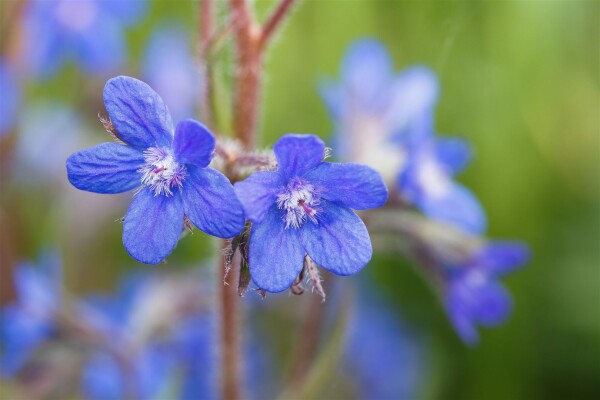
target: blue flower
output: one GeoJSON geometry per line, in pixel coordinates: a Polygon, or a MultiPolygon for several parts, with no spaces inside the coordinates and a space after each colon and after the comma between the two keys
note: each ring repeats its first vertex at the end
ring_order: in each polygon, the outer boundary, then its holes
{"type": "Polygon", "coordinates": [[[0,100],[0,137],[1,137],[10,132],[14,125],[16,119],[20,94],[20,89],[17,83],[16,76],[14,72],[6,62],[0,58],[0,91],[1,95],[0,100]]]}
{"type": "Polygon", "coordinates": [[[388,184],[395,184],[395,178],[404,165],[407,151],[406,146],[411,127],[425,113],[433,109],[438,98],[439,84],[435,74],[429,69],[423,66],[411,67],[398,74],[394,74],[392,62],[386,48],[381,42],[371,39],[364,39],[356,42],[348,50],[342,63],[340,82],[328,82],[322,85],[320,91],[334,123],[336,152],[343,159],[370,165],[381,173],[388,184]]]}
{"type": "Polygon", "coordinates": [[[425,136],[423,140],[414,144],[404,168],[398,177],[398,185],[402,196],[431,219],[451,225],[471,234],[479,234],[484,233],[487,227],[487,220],[484,210],[474,194],[464,186],[454,181],[453,177],[467,165],[470,159],[471,151],[469,144],[464,140],[457,138],[438,138],[425,136]]]}
{"type": "Polygon", "coordinates": [[[2,344],[3,352],[0,358],[0,373],[4,375],[11,375],[17,372],[27,361],[39,345],[54,333],[55,328],[54,317],[59,307],[61,291],[61,262],[57,254],[45,251],[40,257],[39,265],[35,266],[28,263],[23,263],[14,269],[14,281],[18,299],[1,310],[0,317],[0,339],[2,344]]]}
{"type": "Polygon", "coordinates": [[[454,176],[467,165],[470,158],[470,148],[466,142],[460,139],[444,139],[435,137],[434,120],[434,110],[439,94],[439,83],[433,71],[423,66],[411,67],[398,74],[394,74],[390,57],[385,47],[378,41],[367,39],[356,42],[349,48],[342,65],[341,83],[331,83],[323,86],[321,92],[334,121],[337,141],[341,146],[341,155],[344,159],[367,164],[378,170],[389,184],[393,184],[402,197],[430,218],[476,234],[486,230],[485,213],[475,196],[467,189],[453,180],[454,176]]]}
{"type": "Polygon", "coordinates": [[[68,60],[73,60],[86,72],[96,74],[113,71],[122,65],[126,55],[125,40],[123,28],[137,21],[143,14],[147,7],[148,2],[144,0],[112,1],[91,0],[33,0],[25,13],[24,30],[27,64],[37,77],[47,77],[53,74],[68,60]]]}
{"type": "Polygon", "coordinates": [[[203,92],[201,74],[195,60],[190,51],[189,35],[180,27],[174,26],[163,26],[152,33],[145,54],[141,73],[144,80],[160,93],[175,119],[183,118],[194,114],[200,98],[199,93],[203,92]]]}
{"type": "Polygon", "coordinates": [[[278,162],[278,170],[255,173],[243,181],[235,184],[235,190],[242,203],[247,217],[253,224],[250,236],[249,265],[252,278],[257,286],[270,292],[284,291],[291,285],[303,268],[305,255],[309,256],[315,263],[338,275],[348,275],[356,273],[370,260],[372,253],[370,238],[364,223],[351,209],[361,210],[383,206],[389,193],[380,175],[371,168],[362,165],[323,162],[325,155],[325,144],[317,136],[288,134],[279,139],[273,148],[278,162]]]}
{"type": "Polygon", "coordinates": [[[499,241],[491,241],[480,248],[462,265],[454,266],[445,270],[445,285],[444,301],[446,310],[455,329],[463,341],[470,346],[476,344],[479,338],[476,326],[480,325],[490,327],[503,323],[512,311],[512,302],[509,294],[499,281],[501,277],[514,271],[529,261],[529,251],[526,245],[519,242],[499,241]]]}
{"type": "Polygon", "coordinates": [[[215,138],[201,123],[190,119],[182,121],[174,128],[168,109],[161,98],[147,84],[135,79],[121,76],[108,81],[104,90],[104,101],[116,135],[127,144],[113,143],[104,143],[71,155],[66,162],[69,181],[79,189],[99,193],[119,193],[139,188],[125,216],[123,234],[123,243],[129,254],[138,261],[153,264],[161,261],[175,248],[184,226],[184,215],[199,229],[214,236],[228,238],[235,236],[242,230],[245,222],[243,210],[228,179],[221,173],[209,167],[215,147],[215,138]]]}

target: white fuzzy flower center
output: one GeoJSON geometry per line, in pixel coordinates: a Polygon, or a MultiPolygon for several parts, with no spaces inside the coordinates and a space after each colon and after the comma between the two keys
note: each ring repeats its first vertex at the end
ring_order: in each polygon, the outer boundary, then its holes
{"type": "Polygon", "coordinates": [[[163,148],[156,148],[152,147],[147,149],[144,153],[145,164],[137,171],[142,174],[141,182],[143,186],[148,186],[154,191],[155,196],[164,195],[168,197],[173,195],[173,189],[177,188],[181,189],[186,176],[186,167],[176,162],[174,156],[171,151],[163,148]]]}
{"type": "Polygon", "coordinates": [[[316,215],[320,212],[319,203],[319,195],[314,186],[299,178],[293,178],[280,194],[278,194],[276,201],[278,208],[283,211],[283,219],[285,223],[285,228],[293,227],[298,229],[307,219],[314,223],[317,223],[316,215]]]}

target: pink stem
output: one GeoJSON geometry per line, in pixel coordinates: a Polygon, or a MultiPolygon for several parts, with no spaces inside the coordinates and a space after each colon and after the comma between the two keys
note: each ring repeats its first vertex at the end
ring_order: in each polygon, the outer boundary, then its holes
{"type": "Polygon", "coordinates": [[[289,12],[296,0],[281,0],[280,2],[267,20],[264,25],[260,41],[260,47],[264,48],[268,41],[289,12]]]}
{"type": "Polygon", "coordinates": [[[200,7],[200,16],[201,24],[199,34],[200,49],[199,47],[201,67],[204,75],[202,91],[202,101],[203,111],[202,116],[205,124],[210,127],[213,128],[215,118],[212,101],[213,88],[211,68],[209,64],[206,49],[211,38],[213,30],[214,5],[212,0],[201,0],[200,7]]]}
{"type": "Polygon", "coordinates": [[[261,30],[250,11],[246,0],[230,0],[231,13],[234,24],[234,43],[236,55],[236,80],[234,98],[234,119],[233,124],[235,135],[242,143],[246,150],[251,150],[255,147],[257,123],[259,114],[260,89],[262,70],[262,56],[259,46],[261,30]]]}
{"type": "MultiPolygon", "coordinates": [[[[221,364],[220,399],[235,400],[242,398],[242,391],[241,366],[242,356],[240,334],[241,333],[240,308],[238,293],[236,288],[239,277],[239,268],[231,268],[227,273],[224,256],[220,264],[220,271],[217,275],[218,295],[218,300],[220,307],[218,314],[220,319],[219,324],[220,336],[221,340],[220,347],[221,364]]],[[[234,266],[239,263],[239,256],[236,256],[233,261],[234,266]]],[[[228,245],[227,241],[223,239],[222,244],[223,248],[228,245]]]]}

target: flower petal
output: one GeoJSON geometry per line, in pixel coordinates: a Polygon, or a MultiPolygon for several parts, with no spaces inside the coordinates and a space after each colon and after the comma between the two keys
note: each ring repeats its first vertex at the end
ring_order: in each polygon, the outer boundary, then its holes
{"type": "Polygon", "coordinates": [[[245,220],[242,206],[237,197],[229,180],[221,173],[211,168],[200,168],[188,166],[188,175],[183,185],[182,196],[185,213],[194,225],[203,231],[211,235],[223,238],[230,238],[240,233],[244,227],[245,220]]]}
{"type": "Polygon", "coordinates": [[[28,362],[38,346],[48,339],[52,332],[52,325],[46,320],[13,303],[7,305],[0,309],[0,336],[2,340],[3,351],[0,355],[0,376],[6,377],[15,374],[28,362]]]}
{"type": "Polygon", "coordinates": [[[341,73],[343,81],[349,90],[349,95],[357,97],[364,102],[365,106],[377,101],[377,97],[384,91],[392,78],[392,63],[388,51],[382,43],[376,40],[370,39],[364,39],[358,41],[351,46],[347,52],[343,60],[341,73]]]}
{"type": "Polygon", "coordinates": [[[451,174],[455,174],[463,170],[468,164],[471,158],[471,154],[472,152],[470,144],[465,140],[460,138],[439,138],[435,140],[435,156],[439,163],[451,174]]]}
{"type": "Polygon", "coordinates": [[[85,397],[92,400],[107,399],[117,399],[123,397],[124,376],[118,362],[108,354],[102,353],[95,353],[90,356],[82,366],[82,389],[85,397]]]}
{"type": "Polygon", "coordinates": [[[456,332],[464,343],[470,346],[476,345],[479,340],[479,335],[476,328],[475,322],[468,309],[465,308],[461,301],[451,294],[446,296],[445,305],[446,312],[456,332]]]}
{"type": "Polygon", "coordinates": [[[234,183],[235,191],[244,208],[246,216],[251,222],[258,223],[262,221],[268,210],[272,207],[276,200],[277,195],[284,185],[280,174],[272,171],[256,172],[243,181],[234,183]]]}
{"type": "Polygon", "coordinates": [[[317,215],[318,223],[307,222],[300,228],[301,233],[300,238],[307,253],[318,265],[338,275],[350,275],[359,271],[370,261],[372,254],[372,248],[370,238],[366,227],[360,218],[351,210],[326,201],[321,201],[322,212],[317,215]]]}
{"type": "Polygon", "coordinates": [[[79,189],[99,193],[120,193],[133,189],[141,184],[141,176],[137,171],[144,162],[143,152],[130,146],[114,143],[105,143],[80,151],[71,155],[66,162],[68,178],[72,185],[79,189]]]}
{"type": "Polygon", "coordinates": [[[285,180],[297,176],[301,176],[321,163],[325,154],[325,144],[320,138],[314,135],[300,134],[286,134],[277,141],[273,147],[279,166],[279,171],[285,180]]]}
{"type": "Polygon", "coordinates": [[[513,272],[521,267],[529,261],[530,257],[530,251],[527,245],[518,241],[511,241],[495,240],[487,243],[479,252],[476,256],[475,262],[487,271],[495,275],[504,275],[513,272]]]}
{"type": "Polygon", "coordinates": [[[432,196],[424,196],[416,202],[417,207],[425,214],[432,219],[452,225],[467,232],[474,234],[481,234],[486,230],[487,224],[487,220],[484,210],[474,194],[462,185],[452,182],[442,197],[432,196]]]}
{"type": "Polygon", "coordinates": [[[123,226],[123,243],[128,253],[135,259],[143,263],[152,264],[158,263],[168,256],[175,247],[182,232],[184,213],[181,198],[178,193],[170,197],[162,195],[154,196],[154,192],[150,188],[145,188],[136,195],[126,214],[123,226]]]}
{"type": "Polygon", "coordinates": [[[429,68],[422,66],[416,66],[404,70],[391,84],[391,89],[393,92],[393,98],[388,109],[388,117],[393,123],[396,128],[401,130],[408,128],[412,125],[419,124],[419,120],[423,118],[427,121],[428,115],[432,114],[439,95],[439,82],[435,73],[429,68]]]}
{"type": "Polygon", "coordinates": [[[104,100],[106,108],[116,130],[122,139],[133,146],[144,148],[156,146],[170,147],[173,139],[173,124],[167,107],[157,93],[145,83],[131,77],[119,76],[108,81],[104,89],[104,100]]]}
{"type": "Polygon", "coordinates": [[[281,211],[274,205],[267,213],[265,218],[262,222],[253,224],[250,237],[249,262],[250,273],[255,284],[260,288],[269,292],[280,292],[290,287],[303,268],[305,252],[300,242],[297,229],[285,229],[281,216],[281,211]]]}
{"type": "Polygon", "coordinates": [[[335,163],[325,162],[320,165],[311,171],[305,176],[308,181],[317,186],[318,190],[322,193],[322,197],[341,206],[359,210],[381,207],[387,201],[388,191],[383,179],[379,173],[370,167],[364,165],[352,163],[335,163]]]}
{"type": "Polygon", "coordinates": [[[506,289],[497,281],[490,281],[487,285],[474,289],[473,296],[478,300],[474,307],[474,312],[478,323],[483,326],[490,327],[504,323],[511,313],[513,308],[513,303],[510,295],[506,289]]]}
{"type": "Polygon", "coordinates": [[[192,119],[187,119],[179,123],[176,128],[173,146],[174,153],[179,162],[187,164],[194,164],[199,167],[203,168],[209,165],[211,161],[215,147],[215,137],[204,125],[192,119]]]}

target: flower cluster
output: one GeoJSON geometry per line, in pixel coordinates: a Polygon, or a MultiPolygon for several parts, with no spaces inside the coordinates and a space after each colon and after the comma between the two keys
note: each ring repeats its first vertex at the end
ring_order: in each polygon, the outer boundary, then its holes
{"type": "MultiPolygon", "coordinates": [[[[434,127],[434,109],[439,93],[439,84],[434,72],[422,66],[412,67],[398,74],[394,73],[389,55],[384,46],[377,41],[366,39],[356,43],[349,49],[341,69],[342,81],[323,84],[321,93],[334,121],[336,141],[344,144],[341,155],[345,160],[363,162],[377,169],[394,189],[395,201],[401,208],[396,213],[405,213],[404,205],[408,204],[420,211],[432,222],[439,225],[435,230],[442,229],[470,243],[474,237],[485,233],[487,225],[485,212],[474,194],[453,178],[467,166],[471,156],[470,146],[464,139],[437,136],[434,127]]],[[[429,265],[428,274],[433,270],[435,275],[445,283],[441,289],[449,316],[463,340],[471,345],[477,338],[474,324],[491,325],[503,321],[509,313],[509,296],[499,285],[499,276],[512,270],[511,266],[522,265],[528,258],[526,247],[521,244],[502,246],[477,246],[477,250],[469,249],[459,261],[442,252],[441,258],[438,249],[445,247],[422,235],[421,241],[413,239],[426,229],[411,223],[410,229],[400,229],[405,239],[409,237],[411,243],[427,242],[424,251],[431,256],[424,260],[422,256],[417,257],[420,264],[429,265]],[[501,273],[488,265],[507,263],[501,273]]],[[[409,248],[411,255],[419,254],[409,248]]]]}
{"type": "Polygon", "coordinates": [[[215,148],[215,138],[205,126],[193,120],[183,120],[174,129],[168,109],[160,97],[146,84],[133,78],[117,77],[108,81],[104,91],[104,100],[110,119],[104,125],[121,143],[105,143],[73,154],[67,161],[68,179],[78,189],[101,193],[119,193],[137,188],[135,197],[124,219],[123,242],[130,256],[144,263],[159,263],[175,248],[184,226],[184,217],[204,232],[221,238],[231,238],[242,232],[246,217],[253,223],[248,256],[252,279],[259,288],[271,292],[278,292],[289,288],[304,268],[306,257],[338,275],[351,275],[365,266],[372,256],[371,242],[365,225],[353,211],[379,207],[386,202],[388,194],[382,179],[375,170],[361,165],[323,162],[327,149],[322,140],[312,135],[285,135],[273,147],[278,164],[277,170],[259,172],[236,184],[235,192],[227,177],[209,167],[215,148]]]}
{"type": "MultiPolygon", "coordinates": [[[[387,52],[379,43],[365,39],[351,48],[343,65],[341,82],[324,85],[322,94],[333,116],[343,159],[371,164],[375,169],[362,164],[326,162],[328,152],[324,142],[315,135],[286,134],[272,147],[277,164],[256,166],[257,171],[232,186],[228,178],[210,166],[216,143],[214,135],[199,122],[187,118],[174,127],[169,111],[160,96],[142,81],[122,76],[108,80],[104,92],[104,99],[109,118],[102,122],[118,143],[106,143],[73,154],[67,161],[68,180],[77,188],[98,193],[117,193],[135,189],[135,196],[124,220],[123,243],[130,256],[143,263],[159,263],[174,249],[187,222],[214,236],[233,239],[232,248],[242,251],[242,267],[247,266],[253,282],[261,291],[278,292],[291,288],[298,291],[302,277],[307,276],[324,297],[316,265],[339,275],[351,275],[363,268],[372,257],[372,246],[367,228],[354,211],[382,207],[389,198],[385,180],[395,188],[391,207],[411,205],[427,217],[428,221],[458,237],[476,238],[486,230],[486,215],[474,194],[453,179],[468,163],[471,153],[468,143],[461,139],[438,137],[434,131],[433,114],[439,86],[434,74],[423,67],[414,67],[398,75],[393,73],[387,52]]],[[[498,288],[498,271],[489,269],[484,245],[468,247],[467,256],[458,260],[438,251],[443,245],[432,245],[425,234],[420,240],[430,256],[423,262],[444,285],[439,286],[449,315],[464,342],[473,343],[476,339],[475,324],[491,325],[505,319],[509,309],[508,295],[498,288]]],[[[506,259],[505,253],[514,255],[505,266],[522,265],[529,256],[523,245],[514,245],[492,252],[500,260],[506,259]]],[[[403,233],[418,237],[421,227],[415,226],[403,233]]],[[[483,239],[464,239],[468,242],[489,243],[483,239]]],[[[237,171],[233,175],[236,179],[243,174],[237,171]]]]}
{"type": "MultiPolygon", "coordinates": [[[[217,398],[214,383],[214,348],[218,345],[213,332],[210,302],[211,294],[205,287],[200,270],[184,274],[138,273],[129,274],[121,281],[116,295],[93,294],[81,299],[62,295],[61,260],[56,252],[46,252],[40,258],[39,265],[24,263],[14,268],[17,297],[15,301],[0,310],[0,348],[0,376],[17,378],[34,392],[37,384],[46,385],[56,379],[66,379],[70,382],[80,382],[81,392],[86,399],[159,398],[177,381],[180,387],[177,399],[217,398]],[[44,352],[62,352],[60,357],[44,356],[44,352]],[[69,368],[70,362],[81,365],[80,369],[69,368]],[[35,374],[22,373],[36,370],[35,374]]],[[[255,383],[264,384],[265,373],[270,370],[264,360],[269,355],[263,351],[260,357],[256,357],[253,350],[260,347],[254,334],[244,347],[249,354],[248,377],[249,398],[255,398],[255,383]]]]}
{"type": "Polygon", "coordinates": [[[412,67],[397,75],[393,73],[391,61],[385,47],[377,41],[366,39],[354,44],[348,51],[341,70],[342,81],[323,85],[322,94],[334,122],[337,141],[344,144],[341,156],[345,159],[364,163],[375,168],[385,177],[388,184],[396,188],[397,193],[429,217],[433,219],[473,233],[483,233],[486,225],[485,215],[478,201],[470,191],[451,178],[467,166],[471,154],[469,145],[462,139],[436,137],[434,130],[434,108],[438,98],[439,84],[434,72],[422,66],[412,67]]]}

